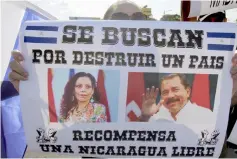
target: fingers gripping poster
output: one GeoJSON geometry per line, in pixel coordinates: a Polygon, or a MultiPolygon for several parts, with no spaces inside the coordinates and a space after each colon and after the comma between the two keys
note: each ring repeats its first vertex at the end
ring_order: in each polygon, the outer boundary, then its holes
{"type": "Polygon", "coordinates": [[[21,49],[25,59],[23,66],[29,73],[29,80],[20,83],[20,91],[23,121],[28,147],[28,151],[49,154],[54,154],[97,157],[219,157],[224,141],[231,97],[232,81],[230,74],[231,61],[236,45],[236,25],[231,24],[192,23],[170,22],[140,21],[52,21],[48,22],[26,22],[21,32],[21,49]]]}

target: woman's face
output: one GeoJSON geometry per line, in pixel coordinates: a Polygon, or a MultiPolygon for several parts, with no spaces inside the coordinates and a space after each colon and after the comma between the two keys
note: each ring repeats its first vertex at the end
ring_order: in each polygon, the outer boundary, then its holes
{"type": "Polygon", "coordinates": [[[91,78],[85,77],[82,77],[78,78],[75,84],[75,88],[74,92],[75,91],[74,95],[76,99],[80,102],[85,102],[90,100],[94,92],[94,89],[92,87],[92,83],[90,79],[91,78]]]}

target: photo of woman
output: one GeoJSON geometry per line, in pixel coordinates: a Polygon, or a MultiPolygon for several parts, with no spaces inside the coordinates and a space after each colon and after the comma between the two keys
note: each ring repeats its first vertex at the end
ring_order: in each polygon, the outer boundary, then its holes
{"type": "Polygon", "coordinates": [[[73,76],[69,80],[66,85],[64,89],[64,92],[62,96],[60,107],[60,122],[66,122],[71,121],[69,122],[86,123],[90,123],[107,122],[106,109],[104,105],[98,102],[99,100],[99,95],[97,90],[97,86],[95,77],[89,73],[82,72],[78,72],[73,76]]]}

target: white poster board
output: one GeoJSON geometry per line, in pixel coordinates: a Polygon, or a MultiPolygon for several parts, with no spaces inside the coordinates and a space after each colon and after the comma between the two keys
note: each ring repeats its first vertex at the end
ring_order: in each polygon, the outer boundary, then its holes
{"type": "Polygon", "coordinates": [[[190,3],[190,12],[188,17],[195,17],[206,14],[210,14],[213,13],[230,9],[237,8],[237,1],[235,0],[215,0],[197,1],[191,0],[190,3]]]}
{"type": "Polygon", "coordinates": [[[236,42],[237,27],[233,24],[192,23],[172,22],[138,21],[90,21],[67,21],[29,22],[25,23],[21,35],[21,49],[25,57],[24,67],[29,73],[29,80],[20,83],[20,91],[23,121],[29,151],[68,155],[104,157],[195,157],[219,157],[225,137],[231,98],[232,80],[229,72],[236,42]],[[155,92],[152,86],[160,89],[155,92]]]}

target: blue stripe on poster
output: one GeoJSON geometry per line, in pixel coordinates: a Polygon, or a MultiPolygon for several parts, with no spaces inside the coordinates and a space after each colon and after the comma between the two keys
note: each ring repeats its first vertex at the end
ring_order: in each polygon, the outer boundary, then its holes
{"type": "Polygon", "coordinates": [[[228,45],[214,44],[208,44],[208,50],[212,50],[223,51],[233,51],[234,47],[234,45],[228,45]]]}
{"type": "Polygon", "coordinates": [[[28,26],[27,25],[26,30],[32,30],[45,31],[58,31],[58,27],[56,26],[28,26]]]}
{"type": "Polygon", "coordinates": [[[207,32],[207,37],[210,38],[228,38],[235,39],[236,35],[235,37],[235,33],[226,33],[212,32],[207,32]]]}
{"type": "Polygon", "coordinates": [[[56,44],[57,42],[57,38],[47,37],[33,37],[25,36],[24,38],[24,42],[27,43],[47,43],[56,44]]]}

